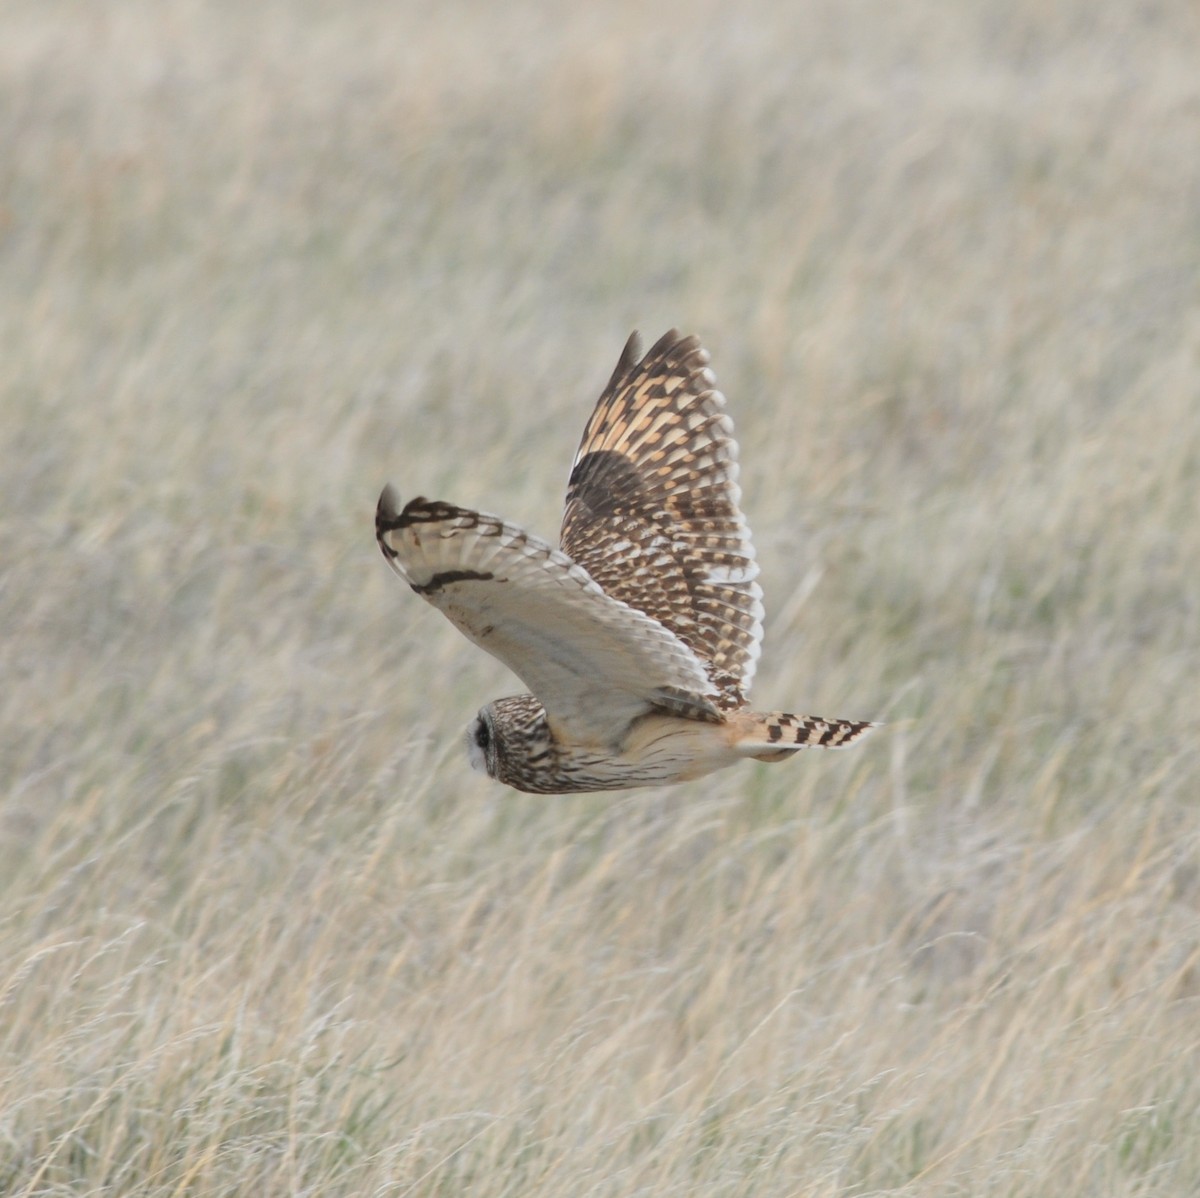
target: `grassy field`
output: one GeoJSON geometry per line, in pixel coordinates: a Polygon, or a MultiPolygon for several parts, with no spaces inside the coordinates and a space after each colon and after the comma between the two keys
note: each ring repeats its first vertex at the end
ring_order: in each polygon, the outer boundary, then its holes
{"type": "Polygon", "coordinates": [[[0,1195],[812,1196],[885,1194],[1017,1198],[1200,1194],[1200,17],[1191,3],[826,0],[741,5],[264,3],[13,0],[4,6],[0,65],[0,1195]],[[673,324],[703,337],[736,422],[769,615],[756,704],[889,722],[858,750],[728,771],[680,788],[558,799],[517,795],[469,772],[459,737],[478,706],[515,682],[388,574],[372,535],[381,484],[489,508],[553,537],[570,454],[630,328],[652,339],[673,324]]]}

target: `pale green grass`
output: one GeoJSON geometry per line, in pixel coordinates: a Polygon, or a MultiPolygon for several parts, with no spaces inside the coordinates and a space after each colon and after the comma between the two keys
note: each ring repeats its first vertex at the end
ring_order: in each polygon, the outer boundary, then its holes
{"type": "Polygon", "coordinates": [[[917,1195],[1022,1198],[1200,1193],[1200,23],[1191,4],[854,2],[642,5],[414,4],[28,3],[5,5],[0,71],[0,1193],[18,1195],[917,1195]],[[736,419],[769,611],[758,703],[890,722],[856,751],[732,771],[674,790],[555,800],[511,794],[467,771],[460,729],[512,680],[389,576],[373,542],[372,507],[382,483],[496,510],[553,536],[570,452],[630,327],[652,338],[674,323],[703,336],[736,419]]]}

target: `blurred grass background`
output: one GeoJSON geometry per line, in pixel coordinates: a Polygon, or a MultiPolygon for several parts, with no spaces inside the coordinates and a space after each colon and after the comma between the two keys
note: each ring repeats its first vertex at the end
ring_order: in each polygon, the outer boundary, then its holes
{"type": "Polygon", "coordinates": [[[0,1193],[27,1195],[1190,1195],[1200,1191],[1200,16],[1190,3],[821,0],[730,4],[345,4],[10,0],[0,51],[0,1193]],[[373,542],[372,509],[382,483],[497,511],[553,537],[570,453],[630,328],[652,339],[672,324],[702,335],[737,424],[769,615],[757,705],[890,721],[860,750],[726,772],[678,789],[552,800],[508,793],[467,770],[460,729],[512,680],[389,576],[373,542]]]}

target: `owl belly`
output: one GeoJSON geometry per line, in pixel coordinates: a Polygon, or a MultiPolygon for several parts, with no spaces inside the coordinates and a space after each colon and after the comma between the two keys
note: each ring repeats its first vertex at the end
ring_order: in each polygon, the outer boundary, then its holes
{"type": "Polygon", "coordinates": [[[727,724],[655,714],[641,718],[631,726],[613,764],[629,774],[651,775],[656,783],[671,783],[691,780],[733,764],[738,758],[730,743],[730,730],[727,724]]]}
{"type": "Polygon", "coordinates": [[[535,763],[508,762],[501,780],[520,790],[533,793],[556,794],[581,793],[670,784],[694,779],[733,763],[738,758],[729,745],[729,725],[689,720],[673,716],[654,714],[635,720],[618,746],[553,743],[552,749],[535,763]]]}

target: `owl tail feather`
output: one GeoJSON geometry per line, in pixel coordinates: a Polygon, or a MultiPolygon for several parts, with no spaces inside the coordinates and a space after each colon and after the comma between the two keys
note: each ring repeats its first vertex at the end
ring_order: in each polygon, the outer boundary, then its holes
{"type": "Polygon", "coordinates": [[[798,715],[782,712],[746,712],[735,717],[736,737],[733,748],[738,755],[770,762],[784,760],[799,750],[812,747],[845,748],[856,742],[880,725],[876,723],[798,715]]]}

